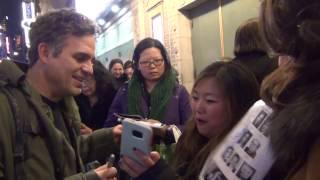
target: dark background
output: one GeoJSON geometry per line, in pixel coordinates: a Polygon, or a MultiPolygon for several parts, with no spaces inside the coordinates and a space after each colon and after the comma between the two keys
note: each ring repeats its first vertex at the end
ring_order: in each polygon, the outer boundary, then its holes
{"type": "Polygon", "coordinates": [[[5,18],[5,16],[8,16],[7,27],[7,34],[9,37],[13,37],[16,34],[23,34],[22,32],[21,25],[22,13],[21,0],[0,0],[0,22],[2,22],[5,18]]]}

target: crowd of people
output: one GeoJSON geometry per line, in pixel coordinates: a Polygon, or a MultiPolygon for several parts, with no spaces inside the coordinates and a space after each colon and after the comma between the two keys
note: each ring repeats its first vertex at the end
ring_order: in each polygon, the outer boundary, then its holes
{"type": "MultiPolygon", "coordinates": [[[[266,114],[260,113],[253,122],[253,126],[260,126],[264,133],[270,140],[275,162],[264,179],[316,180],[320,179],[318,168],[320,161],[320,115],[317,111],[319,100],[319,86],[318,82],[320,53],[319,49],[320,41],[320,3],[316,0],[262,0],[259,18],[250,19],[240,25],[236,32],[234,51],[235,58],[228,60],[218,60],[205,67],[196,78],[190,94],[183,85],[177,81],[177,72],[172,66],[165,46],[158,39],[146,38],[138,42],[134,49],[132,60],[124,62],[120,59],[111,59],[108,70],[100,61],[95,59],[95,25],[86,17],[72,10],[62,9],[39,16],[31,26],[30,32],[29,67],[22,69],[12,61],[0,60],[0,179],[14,180],[27,179],[66,179],[75,180],[126,179],[128,175],[135,180],[162,179],[181,179],[185,180],[198,179],[201,171],[210,153],[216,149],[254,103],[261,98],[274,111],[267,125],[263,121],[266,114]],[[138,149],[133,150],[139,162],[125,155],[120,155],[120,142],[123,129],[115,114],[126,115],[134,115],[168,127],[177,127],[182,133],[175,146],[170,162],[162,157],[160,152],[154,149],[149,153],[144,153],[138,149]],[[113,154],[117,156],[114,164],[106,158],[113,154]],[[120,176],[121,172],[125,172],[127,176],[120,176]]],[[[252,158],[260,155],[256,152],[262,146],[256,138],[248,142],[252,135],[250,132],[244,132],[236,143],[252,158]]],[[[232,146],[224,152],[222,161],[234,172],[241,159],[232,146]]],[[[243,164],[237,173],[238,177],[252,177],[254,171],[249,165],[243,164]]],[[[218,169],[206,175],[205,179],[226,179],[225,175],[218,169]]]]}

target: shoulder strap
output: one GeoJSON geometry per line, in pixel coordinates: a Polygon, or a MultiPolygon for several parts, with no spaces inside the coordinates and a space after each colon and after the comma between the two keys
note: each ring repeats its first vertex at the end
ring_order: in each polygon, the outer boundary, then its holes
{"type": "Polygon", "coordinates": [[[4,88],[1,88],[2,91],[6,96],[8,100],[10,107],[12,110],[13,116],[15,121],[16,133],[14,145],[14,157],[15,171],[15,175],[17,180],[25,180],[26,178],[25,173],[23,169],[23,167],[25,156],[24,148],[25,138],[23,129],[24,127],[25,122],[23,118],[21,118],[21,111],[18,105],[17,100],[8,89],[4,88]]]}

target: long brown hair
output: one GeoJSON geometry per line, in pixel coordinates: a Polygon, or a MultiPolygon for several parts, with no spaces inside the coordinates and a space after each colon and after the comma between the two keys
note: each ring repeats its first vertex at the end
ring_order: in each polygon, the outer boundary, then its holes
{"type": "Polygon", "coordinates": [[[272,107],[275,111],[270,128],[271,141],[273,149],[278,158],[278,163],[285,174],[292,170],[292,167],[299,168],[306,160],[311,147],[316,140],[320,137],[319,129],[320,123],[320,116],[317,109],[319,105],[319,96],[320,82],[318,78],[320,74],[320,53],[319,49],[320,45],[320,2],[317,0],[264,0],[261,5],[260,24],[260,28],[264,39],[268,45],[275,53],[292,57],[290,62],[280,67],[267,77],[262,84],[261,95],[264,101],[272,107]]]}
{"type": "Polygon", "coordinates": [[[284,0],[280,1],[276,0],[264,0],[261,6],[260,23],[261,33],[269,48],[277,54],[290,56],[294,58],[294,61],[289,62],[287,65],[279,68],[270,75],[263,83],[261,94],[262,98],[273,107],[280,106],[286,103],[285,97],[281,102],[280,94],[287,94],[289,89],[292,89],[293,84],[300,78],[307,79],[302,77],[301,72],[308,77],[312,78],[312,75],[316,75],[318,70],[316,65],[320,55],[319,49],[320,41],[320,11],[319,13],[320,3],[316,0],[307,0],[303,1],[295,0],[284,0]]]}
{"type": "Polygon", "coordinates": [[[224,94],[228,102],[228,119],[225,123],[225,125],[218,135],[213,138],[209,139],[199,134],[194,121],[193,118],[187,122],[185,130],[178,142],[175,153],[174,167],[179,175],[184,179],[197,179],[203,165],[208,155],[217,145],[240,119],[248,109],[258,98],[258,84],[253,74],[241,65],[235,62],[223,62],[221,61],[213,63],[205,68],[198,77],[193,87],[193,89],[202,81],[209,78],[214,78],[224,92],[224,94]]]}

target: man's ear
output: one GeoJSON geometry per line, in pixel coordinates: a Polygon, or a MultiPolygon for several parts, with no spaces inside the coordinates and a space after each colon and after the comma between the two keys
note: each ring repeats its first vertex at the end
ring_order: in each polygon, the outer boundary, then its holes
{"type": "Polygon", "coordinates": [[[39,61],[43,63],[47,63],[48,62],[48,58],[50,54],[50,48],[47,43],[42,43],[44,42],[40,43],[39,42],[38,49],[39,61]]]}

